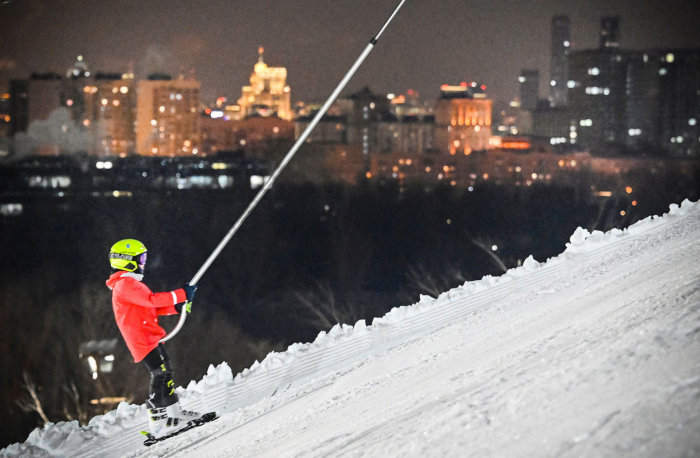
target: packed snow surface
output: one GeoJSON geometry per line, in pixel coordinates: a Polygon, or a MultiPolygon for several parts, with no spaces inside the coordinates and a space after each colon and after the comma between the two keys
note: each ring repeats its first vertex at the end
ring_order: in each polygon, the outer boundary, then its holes
{"type": "Polygon", "coordinates": [[[363,321],[351,326],[337,326],[308,344],[295,344],[284,353],[274,353],[234,378],[228,366],[211,367],[205,379],[179,390],[184,407],[221,412],[220,419],[150,448],[142,447],[138,431],[145,428],[145,408],[126,404],[82,428],[73,423],[62,423],[34,431],[25,444],[15,444],[0,452],[0,456],[259,457],[372,456],[614,456],[669,457],[700,456],[700,205],[685,201],[682,207],[675,206],[662,218],[649,218],[623,231],[593,232],[577,229],[565,253],[542,264],[530,258],[522,266],[502,276],[468,283],[434,299],[423,296],[418,304],[396,308],[367,327],[363,321]]]}

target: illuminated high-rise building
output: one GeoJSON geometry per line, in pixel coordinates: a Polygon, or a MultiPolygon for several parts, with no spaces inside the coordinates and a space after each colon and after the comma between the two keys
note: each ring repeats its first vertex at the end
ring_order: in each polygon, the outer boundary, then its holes
{"type": "Polygon", "coordinates": [[[612,48],[618,48],[620,44],[619,31],[619,17],[615,16],[603,16],[601,19],[600,46],[601,49],[612,48]]]}
{"type": "Polygon", "coordinates": [[[575,51],[570,57],[572,87],[569,93],[569,106],[572,117],[572,126],[577,130],[577,142],[594,149],[601,149],[622,144],[626,141],[626,127],[627,74],[628,54],[612,48],[575,51]]]}
{"type": "Polygon", "coordinates": [[[536,109],[539,98],[539,71],[535,69],[523,69],[519,78],[520,88],[520,108],[530,111],[534,111],[536,109]]]}
{"type": "Polygon", "coordinates": [[[200,101],[200,83],[193,79],[187,79],[183,77],[173,80],[170,76],[162,74],[154,74],[149,76],[147,80],[138,81],[137,98],[136,131],[136,150],[139,155],[154,155],[177,156],[197,154],[201,151],[201,135],[200,116],[198,112],[200,101]]]}
{"type": "Polygon", "coordinates": [[[475,83],[469,85],[464,83],[460,86],[442,85],[441,90],[441,95],[436,104],[434,145],[439,151],[448,152],[453,155],[458,154],[470,155],[472,151],[484,150],[488,148],[492,133],[491,129],[492,113],[492,102],[481,89],[486,88],[475,83]]]}
{"type": "Polygon", "coordinates": [[[86,115],[84,119],[80,121],[90,132],[88,149],[91,154],[124,156],[135,151],[135,130],[134,126],[136,111],[136,97],[133,77],[133,73],[121,74],[98,73],[95,77],[93,85],[87,85],[83,88],[87,104],[86,115]]]}
{"type": "Polygon", "coordinates": [[[700,157],[700,91],[700,49],[657,49],[631,53],[627,74],[627,145],[652,153],[651,148],[669,155],[679,157],[700,157]]]}
{"type": "Polygon", "coordinates": [[[569,20],[568,16],[556,16],[552,18],[551,29],[551,75],[550,84],[551,88],[550,97],[550,105],[553,107],[561,107],[567,104],[569,64],[568,59],[571,45],[570,41],[569,20]]]}
{"type": "Polygon", "coordinates": [[[291,120],[293,115],[290,104],[290,87],[286,85],[287,69],[283,67],[269,67],[263,60],[263,47],[259,49],[259,59],[250,78],[250,86],[243,86],[242,95],[237,104],[241,107],[241,113],[245,116],[275,116],[287,120],[291,120]]]}

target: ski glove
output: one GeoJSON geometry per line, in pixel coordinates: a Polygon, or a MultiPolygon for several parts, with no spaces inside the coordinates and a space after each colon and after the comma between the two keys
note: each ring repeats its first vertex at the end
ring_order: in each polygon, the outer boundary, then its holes
{"type": "Polygon", "coordinates": [[[186,297],[186,301],[188,302],[192,302],[195,295],[196,289],[197,291],[197,286],[195,285],[189,285],[189,283],[187,283],[183,288],[185,291],[186,297]]]}
{"type": "Polygon", "coordinates": [[[188,313],[191,313],[191,309],[192,303],[197,287],[196,285],[191,285],[190,286],[188,282],[183,288],[185,292],[186,296],[186,300],[184,303],[175,305],[175,307],[178,313],[182,313],[183,309],[188,313]]]}

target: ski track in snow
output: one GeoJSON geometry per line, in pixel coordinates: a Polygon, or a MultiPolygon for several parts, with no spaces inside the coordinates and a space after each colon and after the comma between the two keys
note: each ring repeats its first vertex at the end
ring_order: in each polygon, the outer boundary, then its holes
{"type": "MultiPolygon", "coordinates": [[[[586,260],[563,263],[555,274],[501,297],[438,330],[222,415],[218,420],[157,445],[127,453],[127,457],[307,457],[426,456],[687,457],[700,455],[700,242],[700,211],[696,210],[586,260]]],[[[119,450],[119,435],[111,437],[104,450],[119,450]]],[[[5,449],[0,456],[17,456],[5,449]]]]}

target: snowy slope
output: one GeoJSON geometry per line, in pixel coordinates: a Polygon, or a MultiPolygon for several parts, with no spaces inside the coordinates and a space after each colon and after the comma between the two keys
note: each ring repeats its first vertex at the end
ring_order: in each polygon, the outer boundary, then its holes
{"type": "Polygon", "coordinates": [[[182,391],[184,406],[229,412],[213,423],[148,449],[141,448],[137,431],[145,426],[143,407],[125,405],[81,429],[70,422],[35,431],[25,444],[16,444],[2,451],[1,456],[142,456],[404,456],[700,456],[700,205],[685,202],[681,209],[674,206],[665,218],[648,219],[624,231],[590,235],[578,229],[565,253],[543,265],[530,259],[523,266],[501,277],[472,282],[433,299],[425,298],[417,305],[395,309],[369,326],[338,327],[309,344],[292,346],[287,352],[271,356],[234,379],[227,366],[211,369],[208,377],[182,391]]]}

